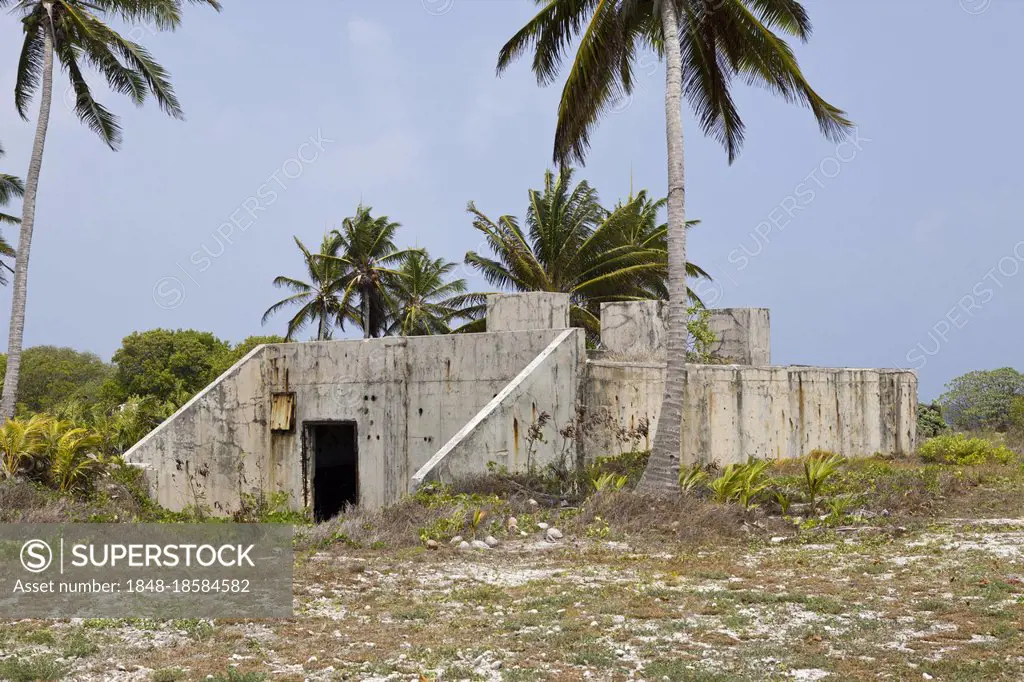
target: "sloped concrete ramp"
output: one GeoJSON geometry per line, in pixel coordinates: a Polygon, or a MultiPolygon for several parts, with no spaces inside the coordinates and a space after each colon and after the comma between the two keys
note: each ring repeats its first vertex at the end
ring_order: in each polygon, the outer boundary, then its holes
{"type": "Polygon", "coordinates": [[[542,443],[530,440],[528,432],[531,425],[539,421],[538,404],[545,404],[548,400],[537,400],[541,396],[554,398],[557,415],[550,415],[556,429],[572,420],[572,407],[576,402],[577,379],[565,381],[565,373],[579,364],[578,330],[567,329],[562,332],[425,464],[412,476],[410,488],[414,489],[427,481],[450,481],[459,477],[482,473],[481,463],[494,462],[511,470],[522,470],[533,464],[542,466],[558,456],[575,457],[575,443],[542,443]],[[567,415],[565,406],[571,407],[567,415]]]}

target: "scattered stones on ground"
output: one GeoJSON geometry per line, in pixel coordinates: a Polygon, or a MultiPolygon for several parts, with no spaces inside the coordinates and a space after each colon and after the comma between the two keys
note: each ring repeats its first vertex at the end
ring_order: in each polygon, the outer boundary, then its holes
{"type": "Polygon", "coordinates": [[[450,544],[454,545],[458,545],[463,542],[463,538],[461,535],[457,535],[451,539],[450,544]]]}
{"type": "Polygon", "coordinates": [[[466,550],[471,549],[471,546],[469,542],[463,540],[461,541],[460,541],[458,545],[458,549],[462,550],[466,550]]]}
{"type": "Polygon", "coordinates": [[[546,530],[549,528],[549,524],[548,524],[544,522],[540,522],[538,523],[537,524],[538,528],[542,530],[546,530]]]}
{"type": "Polygon", "coordinates": [[[484,540],[484,542],[488,547],[493,548],[499,545],[499,541],[495,537],[488,535],[484,540]]]}
{"type": "Polygon", "coordinates": [[[545,538],[550,542],[554,542],[558,540],[563,538],[563,534],[559,529],[552,527],[553,528],[548,528],[545,534],[545,538]]]}
{"type": "Polygon", "coordinates": [[[428,539],[425,544],[428,549],[434,550],[438,549],[439,545],[438,545],[437,541],[436,541],[432,539],[428,539]]]}
{"type": "Polygon", "coordinates": [[[483,550],[488,550],[492,548],[485,541],[477,540],[473,540],[470,546],[474,549],[483,550]]]}

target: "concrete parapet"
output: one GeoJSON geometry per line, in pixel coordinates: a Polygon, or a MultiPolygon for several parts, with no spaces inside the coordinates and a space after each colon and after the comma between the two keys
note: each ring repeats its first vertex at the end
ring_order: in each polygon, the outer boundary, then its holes
{"type": "MultiPolygon", "coordinates": [[[[667,308],[661,300],[605,303],[601,304],[601,349],[613,354],[639,358],[645,358],[664,351],[666,340],[667,308]]],[[[730,364],[753,365],[770,365],[770,319],[768,310],[759,308],[708,309],[708,323],[717,340],[711,349],[713,356],[730,364]]]]}
{"type": "Polygon", "coordinates": [[[711,350],[715,357],[733,364],[762,366],[771,364],[770,345],[770,319],[769,310],[764,308],[728,308],[709,310],[708,324],[718,340],[711,350]]]}
{"type": "Polygon", "coordinates": [[[569,327],[569,312],[570,300],[568,294],[547,292],[528,292],[530,293],[492,294],[487,295],[487,332],[496,332],[520,331],[542,329],[565,329],[569,327]]]}
{"type": "Polygon", "coordinates": [[[601,323],[601,343],[602,349],[611,353],[635,356],[642,356],[663,351],[666,343],[665,330],[666,332],[665,316],[667,311],[662,301],[656,300],[602,303],[600,307],[601,323]]]}

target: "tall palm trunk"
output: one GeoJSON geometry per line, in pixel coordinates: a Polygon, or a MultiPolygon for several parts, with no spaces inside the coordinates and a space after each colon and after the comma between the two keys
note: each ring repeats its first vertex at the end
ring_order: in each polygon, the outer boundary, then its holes
{"type": "Polygon", "coordinates": [[[34,227],[37,192],[52,100],[54,47],[51,29],[48,25],[44,30],[44,45],[41,96],[41,100],[35,136],[26,183],[23,205],[23,214],[15,263],[6,371],[0,407],[0,415],[4,420],[14,418],[19,380],[27,293],[27,280],[31,242],[34,227]]]}
{"type": "Polygon", "coordinates": [[[319,341],[326,340],[326,326],[328,314],[326,302],[323,302],[321,306],[317,340],[319,341]]]}
{"type": "Polygon", "coordinates": [[[365,287],[361,294],[361,313],[363,330],[365,339],[371,338],[370,317],[370,296],[368,291],[365,287]]]}
{"type": "Polygon", "coordinates": [[[675,3],[670,0],[660,0],[666,64],[666,81],[665,100],[668,168],[668,229],[667,242],[669,299],[668,305],[667,358],[664,395],[650,460],[640,483],[640,488],[649,491],[676,489],[681,455],[681,431],[686,378],[687,327],[688,305],[685,269],[686,254],[684,150],[681,103],[682,89],[682,65],[675,3]]]}

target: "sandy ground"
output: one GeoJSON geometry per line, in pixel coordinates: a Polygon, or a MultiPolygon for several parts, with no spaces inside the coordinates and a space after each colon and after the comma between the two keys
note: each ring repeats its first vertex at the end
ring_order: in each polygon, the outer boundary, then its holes
{"type": "Polygon", "coordinates": [[[1024,519],[947,519],[910,532],[896,527],[864,528],[807,537],[763,537],[704,548],[571,538],[548,544],[538,534],[485,551],[461,551],[446,545],[437,550],[357,551],[338,546],[299,558],[296,570],[294,620],[257,622],[207,621],[141,622],[125,621],[21,622],[0,624],[0,678],[131,682],[301,680],[841,680],[864,679],[929,680],[1024,679],[1024,519]]]}

